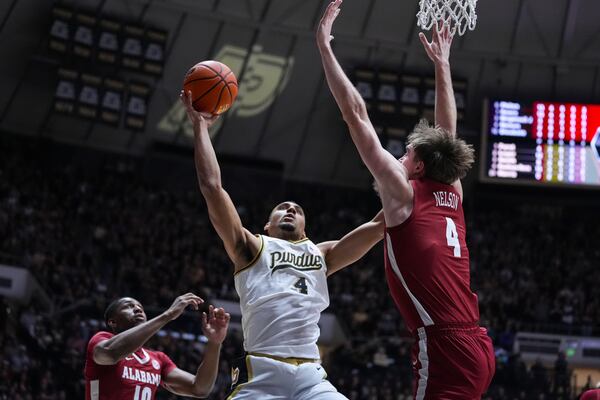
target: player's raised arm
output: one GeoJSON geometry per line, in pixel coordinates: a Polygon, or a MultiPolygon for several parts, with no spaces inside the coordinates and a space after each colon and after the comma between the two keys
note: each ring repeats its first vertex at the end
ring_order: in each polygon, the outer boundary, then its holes
{"type": "MultiPolygon", "coordinates": [[[[188,306],[197,309],[204,301],[199,297],[191,293],[188,293],[176,298],[172,305],[164,312],[158,316],[148,321],[119,333],[111,338],[98,343],[94,348],[93,353],[93,360],[100,365],[113,365],[140,348],[157,332],[165,325],[169,322],[179,317],[188,306]]],[[[131,301],[121,305],[121,307],[139,307],[138,311],[143,313],[143,309],[139,303],[131,301]]]]}
{"type": "Polygon", "coordinates": [[[208,316],[204,312],[202,321],[204,335],[207,337],[208,341],[205,348],[203,360],[195,375],[178,368],[173,369],[167,376],[164,381],[165,386],[169,391],[182,396],[188,396],[204,398],[208,396],[212,390],[218,373],[218,368],[221,345],[226,336],[230,315],[221,308],[216,309],[210,306],[208,316]]]}
{"type": "Polygon", "coordinates": [[[224,244],[226,250],[235,267],[236,272],[247,265],[258,251],[260,246],[260,240],[244,228],[236,209],[228,193],[223,189],[221,181],[221,172],[209,134],[208,129],[217,117],[203,115],[195,110],[192,105],[191,92],[185,93],[182,90],[181,99],[186,109],[187,114],[193,124],[195,139],[195,165],[200,189],[206,201],[211,222],[224,244]]]}
{"type": "Polygon", "coordinates": [[[338,271],[362,258],[371,248],[383,238],[384,234],[384,222],[383,211],[380,211],[372,220],[359,226],[339,240],[335,241],[322,242],[317,245],[325,257],[327,268],[327,277],[338,271]]]}
{"type": "Polygon", "coordinates": [[[453,136],[456,136],[457,115],[457,111],[452,82],[450,64],[449,59],[453,36],[450,32],[449,26],[439,26],[436,23],[433,30],[432,40],[430,43],[423,32],[419,33],[419,37],[429,58],[433,61],[435,68],[436,96],[435,105],[435,124],[439,126],[448,132],[453,136]]]}
{"type": "Polygon", "coordinates": [[[327,8],[319,24],[317,35],[317,43],[320,53],[328,85],[349,128],[352,139],[356,146],[363,161],[382,189],[382,200],[385,212],[393,207],[386,207],[386,203],[391,206],[389,198],[398,203],[401,207],[412,200],[412,188],[409,182],[407,172],[402,164],[383,148],[368,115],[365,103],[359,93],[345,74],[335,56],[330,43],[332,39],[331,32],[333,23],[339,12],[342,0],[334,0],[327,8]]]}
{"type": "MultiPolygon", "coordinates": [[[[457,131],[457,110],[451,75],[451,71],[449,59],[453,36],[450,32],[450,27],[445,25],[435,24],[434,26],[431,43],[429,42],[423,32],[418,35],[427,54],[434,64],[435,68],[435,86],[436,90],[435,109],[435,123],[454,137],[456,137],[457,131]]],[[[459,193],[462,201],[463,194],[462,185],[459,179],[453,185],[459,193]]]]}

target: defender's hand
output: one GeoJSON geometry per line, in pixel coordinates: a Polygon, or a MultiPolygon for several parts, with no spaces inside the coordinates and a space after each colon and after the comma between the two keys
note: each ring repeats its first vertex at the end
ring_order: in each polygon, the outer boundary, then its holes
{"type": "Polygon", "coordinates": [[[225,312],[223,308],[215,308],[210,304],[208,315],[203,312],[202,319],[202,329],[209,342],[220,344],[222,343],[226,336],[227,331],[230,318],[230,314],[225,312]]]}
{"type": "Polygon", "coordinates": [[[327,46],[333,38],[331,34],[332,28],[333,23],[341,10],[340,7],[342,0],[335,0],[329,4],[324,13],[322,17],[318,26],[317,33],[317,43],[319,47],[323,46],[327,46]]]}
{"type": "Polygon", "coordinates": [[[433,33],[431,42],[429,43],[423,31],[418,35],[428,56],[436,64],[448,64],[449,62],[450,51],[453,39],[453,36],[450,32],[450,27],[439,23],[434,25],[433,33]]]}
{"type": "Polygon", "coordinates": [[[164,313],[172,320],[178,318],[188,306],[191,306],[193,310],[198,310],[199,306],[204,303],[204,300],[192,293],[187,293],[176,298],[172,305],[164,313]]]}

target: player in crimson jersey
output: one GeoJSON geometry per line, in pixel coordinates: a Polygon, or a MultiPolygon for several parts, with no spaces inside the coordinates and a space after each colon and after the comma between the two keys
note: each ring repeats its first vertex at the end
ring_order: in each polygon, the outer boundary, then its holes
{"type": "Polygon", "coordinates": [[[208,340],[203,361],[194,375],[180,369],[164,353],[147,349],[142,346],[167,323],[179,317],[188,306],[197,309],[204,301],[190,292],[176,298],[172,305],[163,313],[148,321],[142,305],[135,299],[126,297],[113,301],[107,308],[105,314],[105,322],[112,332],[100,331],[90,339],[87,347],[85,368],[86,392],[86,400],[153,400],[157,390],[161,385],[171,392],[180,395],[194,397],[206,397],[212,389],[216,378],[221,344],[226,336],[230,315],[221,308],[209,307],[208,316],[203,312],[202,321],[203,331],[208,340]]]}
{"type": "Polygon", "coordinates": [[[580,398],[580,400],[600,400],[600,389],[592,389],[594,390],[589,390],[582,394],[580,398]]]}
{"type": "Polygon", "coordinates": [[[448,28],[436,27],[430,43],[421,32],[420,38],[429,58],[434,62],[436,74],[435,128],[422,121],[409,137],[406,154],[398,161],[383,148],[369,119],[364,101],[342,70],[331,48],[331,29],[342,1],[336,0],[329,5],[319,25],[317,40],[328,83],[363,161],[375,178],[383,206],[386,228],[384,244],[386,275],[391,295],[416,341],[413,351],[414,395],[417,400],[480,399],[491,381],[495,368],[493,347],[485,329],[479,327],[478,297],[470,290],[469,256],[465,241],[466,232],[462,204],[462,190],[460,179],[466,175],[474,160],[472,148],[456,137],[456,125],[457,113],[452,84],[449,61],[452,38],[448,28]]]}

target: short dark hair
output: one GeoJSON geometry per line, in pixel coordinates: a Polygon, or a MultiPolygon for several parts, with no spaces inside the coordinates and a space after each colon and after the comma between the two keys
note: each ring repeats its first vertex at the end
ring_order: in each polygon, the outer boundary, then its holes
{"type": "Polygon", "coordinates": [[[104,319],[106,326],[110,328],[108,321],[113,318],[121,302],[124,298],[125,297],[121,297],[112,301],[107,307],[105,310],[104,315],[104,319]]]}
{"type": "Polygon", "coordinates": [[[474,151],[472,146],[438,126],[431,126],[427,120],[421,120],[415,127],[413,131],[408,137],[407,142],[414,150],[416,155],[424,164],[426,177],[435,181],[447,184],[451,184],[460,179],[464,178],[474,162],[474,151]]]}

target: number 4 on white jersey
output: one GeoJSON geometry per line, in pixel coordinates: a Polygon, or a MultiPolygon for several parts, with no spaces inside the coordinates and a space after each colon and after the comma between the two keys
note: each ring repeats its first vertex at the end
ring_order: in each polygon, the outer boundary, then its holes
{"type": "Polygon", "coordinates": [[[456,226],[453,220],[449,217],[445,217],[447,223],[446,227],[446,231],[447,245],[454,248],[454,257],[461,257],[461,248],[457,231],[456,226]]]}

